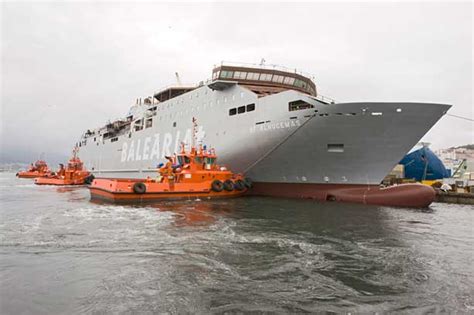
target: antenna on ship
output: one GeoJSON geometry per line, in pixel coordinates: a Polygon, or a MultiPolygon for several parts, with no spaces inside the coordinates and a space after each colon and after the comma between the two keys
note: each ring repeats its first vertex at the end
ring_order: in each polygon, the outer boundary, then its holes
{"type": "Polygon", "coordinates": [[[175,72],[175,76],[177,81],[177,83],[180,87],[182,84],[180,77],[178,72],[175,72]]]}
{"type": "Polygon", "coordinates": [[[192,119],[193,126],[192,127],[192,147],[194,148],[196,144],[197,140],[197,120],[194,116],[192,119]]]}
{"type": "Polygon", "coordinates": [[[260,65],[263,66],[264,66],[266,61],[263,57],[260,62],[260,65]]]}
{"type": "Polygon", "coordinates": [[[73,149],[72,154],[73,152],[73,159],[76,159],[77,158],[77,154],[79,149],[79,147],[75,146],[73,149]]]}

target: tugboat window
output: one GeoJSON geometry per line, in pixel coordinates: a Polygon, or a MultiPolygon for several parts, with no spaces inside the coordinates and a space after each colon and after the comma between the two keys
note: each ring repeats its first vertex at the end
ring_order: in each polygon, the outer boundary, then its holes
{"type": "Polygon", "coordinates": [[[242,106],[238,108],[238,113],[240,114],[245,112],[245,106],[242,106]]]}
{"type": "Polygon", "coordinates": [[[255,109],[255,105],[253,102],[252,104],[248,104],[246,107],[246,111],[248,112],[256,110],[255,109]]]}
{"type": "Polygon", "coordinates": [[[229,115],[231,116],[236,114],[237,113],[237,109],[235,108],[233,108],[229,110],[229,115]]]}

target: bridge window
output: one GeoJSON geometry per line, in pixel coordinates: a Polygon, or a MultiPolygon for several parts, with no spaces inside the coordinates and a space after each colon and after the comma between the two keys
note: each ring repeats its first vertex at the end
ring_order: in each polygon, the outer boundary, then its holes
{"type": "Polygon", "coordinates": [[[234,74],[234,71],[227,71],[223,70],[222,72],[221,70],[220,77],[223,78],[232,78],[234,74]]]}
{"type": "Polygon", "coordinates": [[[289,111],[294,111],[307,109],[312,108],[314,108],[314,105],[308,103],[302,100],[296,100],[298,101],[289,102],[289,111]]]}
{"type": "Polygon", "coordinates": [[[260,80],[263,81],[271,81],[272,79],[272,74],[268,73],[262,73],[260,76],[260,80]]]}
{"type": "Polygon", "coordinates": [[[245,106],[239,106],[237,112],[238,110],[238,114],[245,113],[245,106]]]}
{"type": "Polygon", "coordinates": [[[236,71],[234,74],[234,78],[237,79],[246,79],[247,73],[248,72],[242,72],[236,71]]]}
{"type": "Polygon", "coordinates": [[[232,116],[236,114],[237,113],[237,109],[235,108],[233,108],[229,110],[229,115],[232,116]]]}
{"type": "Polygon", "coordinates": [[[306,89],[307,85],[307,83],[301,80],[297,79],[295,79],[294,86],[300,87],[306,89]]]}
{"type": "Polygon", "coordinates": [[[259,80],[260,74],[261,73],[248,73],[247,78],[247,80],[259,80]]]}
{"type": "Polygon", "coordinates": [[[213,73],[213,80],[217,79],[219,77],[220,71],[217,71],[213,73]]]}
{"type": "Polygon", "coordinates": [[[246,107],[246,111],[248,112],[256,110],[255,109],[255,105],[253,102],[252,104],[248,104],[246,107]]]}
{"type": "Polygon", "coordinates": [[[284,84],[293,85],[295,80],[295,78],[289,77],[285,77],[284,80],[284,84]]]}
{"type": "Polygon", "coordinates": [[[274,75],[272,81],[275,82],[279,83],[283,83],[284,77],[285,76],[278,75],[274,75]]]}

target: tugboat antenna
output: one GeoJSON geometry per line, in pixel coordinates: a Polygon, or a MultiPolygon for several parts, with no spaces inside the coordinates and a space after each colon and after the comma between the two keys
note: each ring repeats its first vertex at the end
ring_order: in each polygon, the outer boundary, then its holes
{"type": "Polygon", "coordinates": [[[192,137],[192,147],[195,147],[197,140],[197,121],[195,117],[193,117],[192,120],[193,125],[192,134],[193,134],[192,137]]]}
{"type": "Polygon", "coordinates": [[[76,159],[77,155],[78,148],[76,145],[73,149],[73,153],[72,151],[73,155],[73,158],[76,159]]]}

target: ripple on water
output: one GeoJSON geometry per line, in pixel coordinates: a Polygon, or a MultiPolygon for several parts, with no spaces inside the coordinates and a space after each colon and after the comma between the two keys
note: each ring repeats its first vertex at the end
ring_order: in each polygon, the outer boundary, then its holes
{"type": "Polygon", "coordinates": [[[0,277],[3,287],[1,313],[196,313],[255,312],[294,313],[329,311],[368,313],[390,311],[405,313],[416,312],[467,313],[472,311],[473,282],[472,257],[472,208],[452,208],[437,203],[430,212],[402,209],[370,207],[268,198],[248,198],[221,201],[193,200],[181,202],[166,202],[144,207],[107,205],[90,203],[87,189],[57,189],[53,187],[39,187],[17,180],[4,180],[0,173],[2,192],[8,189],[9,195],[0,196],[2,204],[0,226],[0,277]]]}

